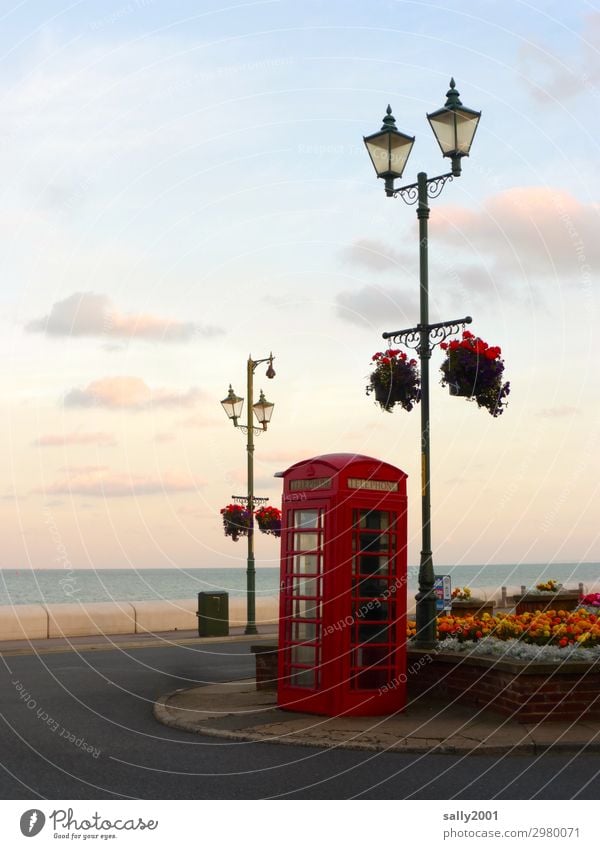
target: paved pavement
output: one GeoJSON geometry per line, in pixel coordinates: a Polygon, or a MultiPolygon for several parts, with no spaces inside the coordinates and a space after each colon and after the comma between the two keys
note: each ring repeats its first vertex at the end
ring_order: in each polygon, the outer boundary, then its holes
{"type": "MultiPolygon", "coordinates": [[[[254,675],[254,658],[249,649],[260,637],[206,640],[180,634],[139,642],[127,637],[92,644],[89,638],[67,641],[73,645],[44,642],[42,651],[0,655],[0,799],[199,799],[428,799],[459,800],[526,799],[597,799],[599,756],[584,746],[577,754],[561,751],[558,746],[536,754],[494,754],[492,748],[475,755],[448,752],[435,745],[417,755],[397,747],[384,751],[354,750],[331,745],[331,740],[306,746],[222,738],[158,724],[153,713],[156,701],[175,689],[204,687],[206,695],[215,684],[224,684],[231,695],[239,682],[254,675]]],[[[242,731],[249,724],[238,708],[237,727],[217,730],[242,731]]],[[[323,721],[312,717],[315,728],[323,721]]]]}
{"type": "Polygon", "coordinates": [[[281,710],[276,706],[276,692],[272,690],[257,691],[255,681],[251,679],[200,687],[185,688],[163,696],[155,703],[154,715],[163,724],[185,731],[232,740],[279,743],[385,752],[475,754],[497,755],[518,753],[539,754],[545,751],[560,752],[600,752],[600,721],[555,722],[524,725],[494,711],[419,697],[414,699],[401,714],[382,717],[322,717],[281,710]]]}
{"type": "MultiPolygon", "coordinates": [[[[154,716],[161,723],[175,729],[233,741],[249,741],[385,752],[477,754],[493,755],[519,753],[539,754],[543,752],[600,752],[600,722],[587,720],[574,723],[555,722],[524,725],[491,710],[456,704],[444,704],[437,700],[421,696],[410,702],[402,714],[385,717],[319,717],[277,709],[275,691],[257,691],[254,679],[245,678],[225,683],[194,682],[202,686],[187,687],[160,695],[154,706],[154,716]]],[[[39,656],[68,652],[85,654],[110,650],[128,653],[133,650],[183,647],[201,651],[203,646],[237,644],[247,652],[250,644],[272,639],[277,630],[275,626],[262,626],[260,635],[245,636],[242,628],[231,629],[229,637],[198,638],[197,631],[178,631],[149,634],[106,636],[106,635],[0,642],[0,656],[5,658],[34,654],[39,656]]]]}
{"type": "Polygon", "coordinates": [[[164,647],[180,645],[200,645],[232,641],[241,642],[259,642],[264,638],[272,638],[277,632],[277,626],[261,626],[260,635],[246,636],[243,627],[231,628],[229,637],[222,637],[199,638],[197,630],[162,632],[158,633],[115,635],[103,635],[27,640],[10,640],[0,641],[0,656],[10,657],[25,654],[45,654],[69,651],[81,652],[164,647]]]}

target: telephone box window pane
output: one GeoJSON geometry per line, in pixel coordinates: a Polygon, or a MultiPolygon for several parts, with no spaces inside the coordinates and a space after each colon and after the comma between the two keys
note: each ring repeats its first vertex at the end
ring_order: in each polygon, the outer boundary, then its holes
{"type": "Polygon", "coordinates": [[[315,688],[315,669],[307,669],[305,670],[293,670],[290,676],[289,681],[290,686],[310,688],[315,688]]]}
{"type": "Polygon", "coordinates": [[[297,645],[291,647],[291,664],[299,664],[314,665],[316,657],[316,646],[303,646],[297,645]]]}
{"type": "Polygon", "coordinates": [[[371,551],[388,551],[390,538],[388,534],[382,534],[378,535],[369,533],[361,533],[359,535],[359,550],[364,552],[371,551]]]}
{"type": "Polygon", "coordinates": [[[320,600],[302,599],[293,599],[292,608],[292,614],[293,618],[306,619],[320,619],[320,600]]]}
{"type": "Polygon", "coordinates": [[[355,511],[358,515],[358,525],[360,529],[381,530],[387,530],[390,525],[390,514],[386,511],[379,511],[375,510],[369,511],[362,510],[360,511],[355,511]]]}
{"type": "Polygon", "coordinates": [[[367,646],[355,650],[352,654],[352,663],[354,667],[388,666],[392,664],[393,650],[386,646],[367,646]]]}
{"type": "Polygon", "coordinates": [[[389,669],[384,668],[380,669],[375,668],[358,672],[353,681],[357,689],[378,689],[387,685],[390,683],[391,673],[389,669]]]}
{"type": "Polygon", "coordinates": [[[304,640],[309,641],[316,641],[319,637],[319,626],[315,623],[298,621],[291,623],[291,641],[300,641],[304,640]]]}
{"type": "Polygon", "coordinates": [[[306,528],[310,529],[319,527],[319,510],[314,509],[312,510],[298,510],[294,511],[294,528],[306,528]]]}
{"type": "Polygon", "coordinates": [[[381,612],[382,605],[379,599],[373,598],[361,602],[354,609],[354,617],[358,620],[365,621],[380,621],[388,617],[381,612]]]}
{"type": "Polygon", "coordinates": [[[303,579],[295,577],[293,580],[292,593],[296,595],[315,597],[319,597],[319,582],[318,578],[303,579]]]}
{"type": "Polygon", "coordinates": [[[375,598],[387,595],[389,590],[389,584],[387,580],[370,577],[366,577],[354,581],[354,594],[361,597],[375,598]]]}
{"type": "Polygon", "coordinates": [[[319,537],[318,533],[308,533],[296,532],[294,535],[294,550],[299,551],[309,551],[318,549],[318,541],[319,537]]]}
{"type": "Polygon", "coordinates": [[[359,625],[358,631],[359,643],[389,643],[390,631],[388,624],[372,623],[374,624],[363,624],[359,625]]]}
{"type": "Polygon", "coordinates": [[[319,574],[319,555],[315,554],[305,554],[303,555],[296,555],[294,559],[294,572],[304,574],[319,574]]]}
{"type": "Polygon", "coordinates": [[[386,576],[390,573],[391,559],[386,556],[357,555],[354,559],[354,572],[364,575],[381,575],[386,576]]]}

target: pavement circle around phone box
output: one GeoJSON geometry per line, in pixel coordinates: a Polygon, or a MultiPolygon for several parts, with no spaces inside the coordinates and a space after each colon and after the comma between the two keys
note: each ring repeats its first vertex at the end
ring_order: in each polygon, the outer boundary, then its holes
{"type": "Polygon", "coordinates": [[[232,741],[250,741],[383,752],[469,754],[539,754],[545,751],[561,752],[600,751],[600,722],[594,721],[540,723],[528,725],[520,723],[494,711],[418,697],[408,704],[404,712],[396,715],[368,717],[324,717],[281,710],[276,705],[276,690],[257,690],[254,678],[238,681],[177,690],[159,698],[154,705],[154,717],[165,725],[179,730],[232,741]]]}

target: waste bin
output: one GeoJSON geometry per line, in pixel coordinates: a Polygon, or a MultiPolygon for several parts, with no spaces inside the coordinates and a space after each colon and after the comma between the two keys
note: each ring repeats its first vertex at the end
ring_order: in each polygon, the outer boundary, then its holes
{"type": "Polygon", "coordinates": [[[198,592],[198,609],[197,613],[198,621],[198,634],[200,637],[227,636],[229,635],[228,592],[198,592]]]}

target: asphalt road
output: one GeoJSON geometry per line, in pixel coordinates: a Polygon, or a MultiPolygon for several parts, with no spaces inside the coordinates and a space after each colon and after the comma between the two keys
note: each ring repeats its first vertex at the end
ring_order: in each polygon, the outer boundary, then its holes
{"type": "Polygon", "coordinates": [[[6,799],[243,799],[266,798],[327,799],[367,798],[392,799],[597,799],[596,776],[600,768],[598,755],[472,756],[386,754],[227,741],[184,733],[162,726],[151,715],[155,697],[180,687],[252,677],[255,663],[247,642],[206,645],[17,656],[0,658],[0,797],[6,799]]]}

